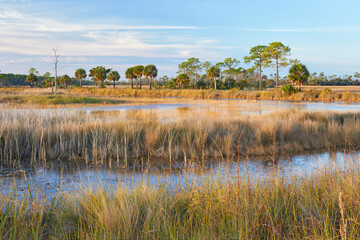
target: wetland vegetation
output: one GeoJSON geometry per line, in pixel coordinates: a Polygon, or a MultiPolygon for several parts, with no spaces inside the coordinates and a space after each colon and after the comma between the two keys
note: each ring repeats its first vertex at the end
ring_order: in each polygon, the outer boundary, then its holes
{"type": "Polygon", "coordinates": [[[304,112],[288,111],[260,116],[239,116],[235,118],[225,118],[214,119],[210,116],[189,116],[171,121],[163,121],[159,118],[161,111],[155,111],[145,112],[136,110],[126,111],[123,117],[121,112],[97,113],[88,114],[87,112],[74,110],[36,114],[36,110],[30,111],[1,111],[0,116],[0,141],[1,147],[0,156],[1,166],[19,166],[23,162],[44,165],[50,160],[65,161],[82,161],[88,164],[126,167],[130,164],[141,161],[169,162],[177,160],[186,161],[203,161],[210,159],[234,160],[239,156],[264,155],[277,155],[283,153],[301,153],[307,150],[345,148],[355,148],[360,146],[360,113],[352,113],[304,112]]]}
{"type": "Polygon", "coordinates": [[[132,189],[120,187],[114,189],[102,188],[95,190],[88,187],[72,192],[60,193],[49,200],[37,199],[25,194],[21,199],[12,194],[0,194],[0,238],[13,239],[180,239],[356,239],[360,237],[359,221],[360,211],[359,197],[360,189],[359,164],[357,159],[354,164],[345,171],[341,169],[328,166],[322,170],[318,170],[311,176],[304,177],[280,178],[275,171],[272,177],[265,182],[250,180],[246,174],[230,178],[226,180],[212,179],[184,186],[180,185],[169,188],[165,185],[154,188],[145,183],[132,189]]]}
{"type": "MultiPolygon", "coordinates": [[[[121,77],[117,71],[100,66],[91,69],[89,75],[97,86],[85,87],[87,74],[83,68],[75,71],[76,86],[72,85],[73,79],[67,75],[52,80],[49,73],[38,79],[36,68],[31,68],[26,79],[31,87],[0,87],[0,181],[2,185],[0,193],[0,239],[11,239],[355,239],[360,238],[359,170],[360,126],[360,92],[345,89],[300,87],[322,75],[310,74],[305,65],[287,58],[291,49],[278,41],[265,46],[255,46],[244,59],[246,63],[255,63],[250,69],[236,68],[241,62],[232,57],[213,65],[193,57],[179,65],[179,75],[172,79],[167,78],[157,79],[158,70],[155,65],[138,65],[127,69],[125,77],[129,80],[129,87],[115,86],[121,77]],[[316,166],[314,154],[296,164],[296,155],[311,152],[327,153],[317,162],[325,166],[316,166]],[[273,67],[278,72],[269,79],[261,73],[263,67],[273,67]],[[292,63],[288,78],[279,78],[278,70],[292,63]],[[96,186],[97,170],[102,174],[96,186]],[[289,164],[280,163],[288,156],[289,164]],[[112,87],[106,87],[106,80],[112,83],[112,87]],[[288,82],[298,85],[297,89],[288,82]]],[[[359,74],[355,75],[350,84],[358,85],[359,74]]]]}
{"type": "MultiPolygon", "coordinates": [[[[4,185],[0,194],[0,238],[19,239],[114,239],[187,239],[276,238],[280,239],[303,238],[321,238],[350,239],[359,237],[357,196],[359,183],[357,150],[360,146],[360,114],[356,109],[356,104],[350,105],[354,111],[309,111],[293,106],[283,108],[276,105],[267,108],[265,102],[253,101],[269,94],[279,94],[277,98],[292,100],[298,93],[310,101],[316,92],[320,96],[325,91],[303,91],[287,97],[279,90],[264,92],[188,90],[92,89],[84,88],[61,89],[57,97],[50,96],[44,90],[33,88],[2,88],[0,118],[0,146],[1,180],[4,185]],[[34,192],[45,192],[46,181],[40,186],[34,185],[27,169],[40,170],[63,164],[70,166],[105,167],[109,169],[144,169],[143,181],[132,186],[120,183],[96,187],[89,185],[74,189],[61,189],[61,178],[55,193],[39,195],[34,192]],[[305,176],[280,174],[276,166],[280,156],[286,154],[300,154],[310,150],[356,152],[353,160],[343,159],[344,163],[353,165],[346,168],[328,165],[305,176]],[[212,168],[211,162],[227,163],[252,161],[255,155],[275,167],[270,176],[254,178],[247,168],[225,175],[213,176],[201,169],[212,168]],[[175,184],[164,181],[158,184],[146,180],[146,171],[155,167],[190,173],[188,181],[175,184]],[[101,109],[108,105],[117,105],[111,110],[97,110],[85,106],[97,106],[101,109]],[[146,109],[147,104],[165,105],[164,109],[146,109]],[[218,100],[212,98],[248,98],[248,101],[218,100]],[[13,186],[3,179],[14,177],[13,186]],[[70,109],[50,109],[66,106],[77,106],[70,109]],[[24,186],[19,188],[19,180],[23,179],[24,186]],[[138,104],[142,105],[138,110],[131,107],[138,104]],[[126,104],[129,108],[114,110],[126,104]],[[186,97],[180,99],[167,97],[186,97]]],[[[334,104],[322,103],[318,110],[337,109],[334,104]]],[[[326,92],[331,102],[341,92],[326,92]]],[[[358,93],[347,93],[355,97],[358,93]]],[[[328,101],[324,98],[315,101],[328,101]]]]}

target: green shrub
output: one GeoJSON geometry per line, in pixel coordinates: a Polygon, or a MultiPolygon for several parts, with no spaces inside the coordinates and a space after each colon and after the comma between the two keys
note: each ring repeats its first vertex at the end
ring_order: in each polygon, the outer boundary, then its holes
{"type": "Polygon", "coordinates": [[[287,85],[283,85],[281,89],[282,91],[283,92],[288,95],[292,95],[292,94],[296,93],[296,90],[292,84],[285,84],[287,85]]]}

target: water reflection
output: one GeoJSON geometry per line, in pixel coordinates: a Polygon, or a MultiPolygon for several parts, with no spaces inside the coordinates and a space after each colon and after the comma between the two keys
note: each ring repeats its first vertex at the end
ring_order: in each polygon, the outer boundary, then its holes
{"type": "Polygon", "coordinates": [[[185,186],[188,184],[205,180],[218,179],[238,178],[247,177],[255,181],[265,181],[275,174],[285,178],[293,176],[300,176],[305,177],[326,167],[335,166],[342,169],[349,168],[359,163],[359,152],[346,153],[342,152],[337,152],[333,153],[325,153],[308,155],[281,157],[275,161],[260,159],[251,159],[251,161],[247,161],[243,159],[237,162],[225,162],[209,164],[201,167],[197,165],[177,166],[170,168],[169,166],[127,169],[112,169],[101,167],[100,168],[75,166],[61,167],[54,166],[47,169],[32,170],[29,168],[24,171],[19,171],[11,173],[4,170],[1,173],[0,180],[2,193],[9,193],[15,190],[20,197],[23,194],[28,194],[28,186],[32,190],[31,195],[41,197],[50,197],[59,192],[66,192],[76,190],[85,187],[103,187],[106,189],[120,187],[127,187],[131,188],[142,183],[148,184],[151,186],[158,186],[161,184],[165,184],[170,187],[180,185],[185,186]]]}
{"type": "Polygon", "coordinates": [[[356,103],[351,104],[338,102],[334,103],[312,102],[300,102],[280,101],[258,100],[244,100],[222,99],[216,100],[200,100],[184,103],[180,99],[178,103],[164,104],[153,104],[118,106],[110,106],[90,107],[76,108],[76,110],[91,111],[109,111],[113,110],[124,111],[134,109],[155,110],[166,110],[187,109],[197,113],[210,112],[223,114],[223,110],[227,110],[234,114],[241,114],[260,115],[275,112],[293,109],[297,110],[320,111],[360,111],[360,105],[356,103]]]}

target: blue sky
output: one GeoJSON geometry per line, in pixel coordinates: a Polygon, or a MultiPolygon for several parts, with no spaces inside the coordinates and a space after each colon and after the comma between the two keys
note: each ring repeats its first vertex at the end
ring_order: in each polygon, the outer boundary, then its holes
{"type": "MultiPolygon", "coordinates": [[[[31,67],[35,67],[42,74],[47,71],[52,72],[52,64],[49,55],[52,48],[57,47],[61,58],[61,73],[73,76],[74,70],[81,67],[87,70],[100,64],[119,71],[123,80],[125,68],[139,64],[154,64],[158,66],[159,75],[175,75],[179,63],[191,57],[198,57],[202,61],[208,60],[214,63],[223,60],[227,57],[235,57],[243,62],[243,56],[247,55],[252,46],[276,41],[280,41],[292,48],[291,56],[306,64],[311,72],[324,72],[328,74],[352,74],[360,69],[360,20],[358,13],[360,2],[355,0],[349,1],[317,0],[287,1],[279,0],[267,1],[263,0],[213,1],[187,0],[179,1],[163,0],[141,1],[72,1],[0,0],[0,68],[1,72],[24,73],[31,67]]],[[[264,73],[272,73],[273,69],[267,69],[264,73]]],[[[286,69],[280,73],[286,75],[286,69]]],[[[249,67],[242,63],[241,67],[249,67]]]]}

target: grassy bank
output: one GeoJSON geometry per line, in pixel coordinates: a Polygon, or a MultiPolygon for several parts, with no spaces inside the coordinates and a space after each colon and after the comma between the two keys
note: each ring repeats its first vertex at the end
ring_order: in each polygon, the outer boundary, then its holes
{"type": "MultiPolygon", "coordinates": [[[[115,89],[111,88],[99,89],[92,87],[84,87],[82,88],[60,89],[59,92],[72,95],[99,96],[135,97],[147,97],[151,98],[168,97],[177,97],[201,99],[213,99],[217,98],[228,99],[263,100],[275,100],[298,101],[323,102],[332,102],[336,101],[351,102],[360,102],[360,92],[351,91],[351,89],[337,90],[332,91],[328,88],[324,88],[323,90],[319,90],[307,88],[311,90],[304,90],[291,95],[286,94],[280,90],[258,91],[232,90],[194,90],[190,89],[176,90],[158,90],[154,89],[152,90],[146,89],[138,90],[140,89],[118,88],[115,89]]],[[[9,88],[0,88],[0,93],[7,94],[49,94],[51,90],[47,89],[33,88],[7,87],[9,88]]]]}
{"type": "Polygon", "coordinates": [[[120,100],[103,98],[93,97],[80,96],[60,95],[56,96],[42,95],[33,96],[23,95],[14,95],[10,96],[6,95],[4,96],[0,96],[0,103],[17,104],[25,104],[50,105],[59,105],[82,104],[117,104],[124,103],[124,101],[120,100]]]}
{"type": "Polygon", "coordinates": [[[345,148],[356,148],[360,146],[360,113],[315,113],[291,111],[261,116],[241,116],[237,119],[197,117],[191,115],[184,119],[171,121],[160,121],[156,112],[130,111],[126,112],[125,118],[119,118],[120,113],[113,112],[106,114],[97,113],[89,114],[79,111],[55,111],[45,114],[38,114],[34,111],[1,111],[0,116],[0,158],[1,166],[18,166],[24,163],[39,164],[46,165],[48,161],[81,161],[88,164],[124,167],[131,165],[135,162],[150,160],[152,164],[163,163],[170,163],[174,161],[205,161],[210,159],[229,160],[237,160],[239,156],[262,155],[271,157],[284,153],[300,153],[306,150],[345,148]]]}
{"type": "Polygon", "coordinates": [[[0,195],[0,239],[7,239],[360,239],[360,187],[359,164],[349,170],[345,171],[327,169],[319,171],[311,178],[301,178],[283,179],[276,176],[265,183],[253,182],[242,176],[234,179],[225,181],[213,180],[209,183],[206,179],[200,184],[194,184],[184,187],[179,186],[172,189],[166,187],[152,188],[144,185],[131,190],[122,188],[96,191],[86,189],[60,195],[50,203],[29,198],[20,200],[11,195],[0,195]]]}
{"type": "Polygon", "coordinates": [[[105,89],[83,88],[75,88],[66,90],[71,94],[86,95],[109,96],[122,96],[145,97],[178,97],[193,98],[210,99],[214,98],[233,99],[262,100],[277,100],[298,101],[331,102],[335,101],[356,102],[360,102],[360,92],[335,92],[324,90],[309,90],[298,92],[290,96],[284,93],[280,90],[266,91],[251,91],[229,90],[213,91],[215,90],[151,90],[147,89],[143,90],[127,89],[105,89]]]}

